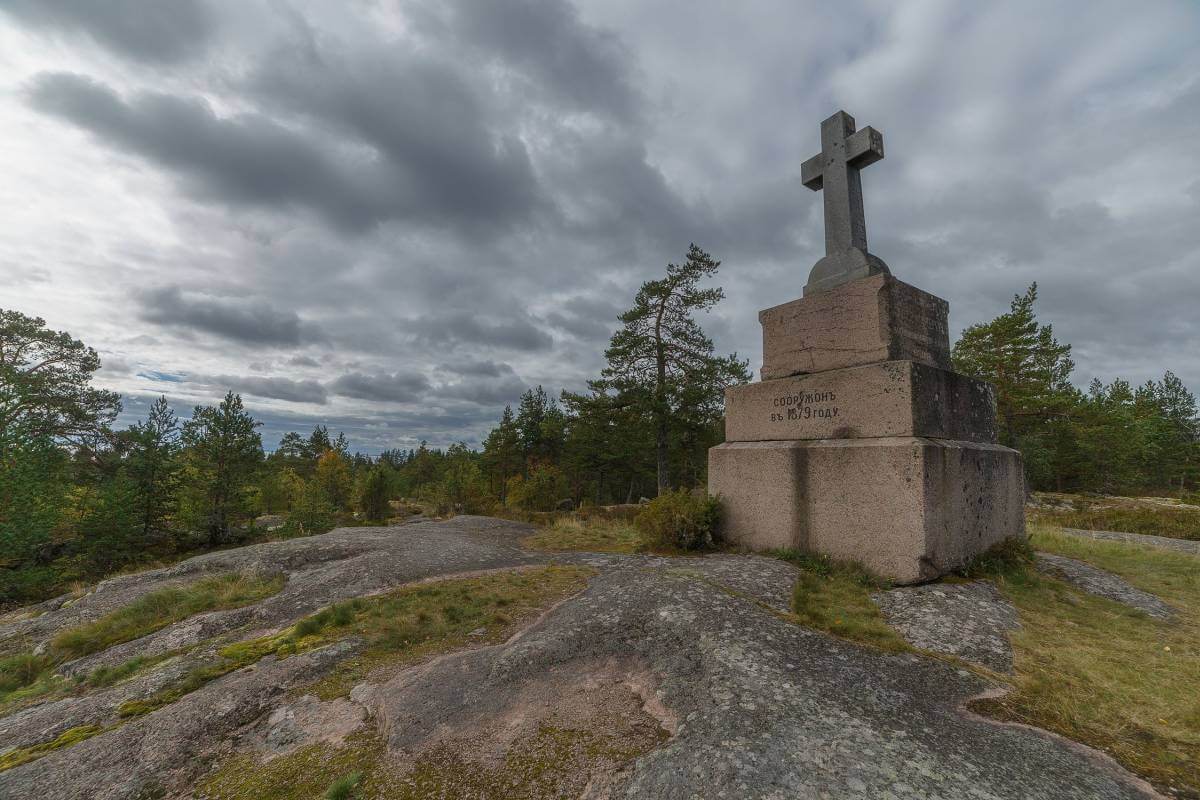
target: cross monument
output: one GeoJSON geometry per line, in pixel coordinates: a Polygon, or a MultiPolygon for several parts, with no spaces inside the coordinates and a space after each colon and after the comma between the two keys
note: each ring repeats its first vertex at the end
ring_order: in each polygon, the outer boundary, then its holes
{"type": "Polygon", "coordinates": [[[839,111],[821,123],[821,152],[801,164],[802,184],[815,191],[823,191],[826,255],[814,265],[804,290],[805,297],[869,275],[890,274],[886,264],[868,251],[860,174],[859,170],[884,158],[882,133],[869,126],[857,131],[854,119],[844,111],[839,111]]]}

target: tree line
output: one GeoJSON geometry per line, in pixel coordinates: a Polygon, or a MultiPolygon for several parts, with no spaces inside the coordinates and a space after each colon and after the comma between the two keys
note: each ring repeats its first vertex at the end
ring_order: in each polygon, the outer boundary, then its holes
{"type": "MultiPolygon", "coordinates": [[[[188,419],[179,419],[164,396],[153,403],[146,418],[123,430],[113,430],[122,398],[90,385],[100,363],[96,352],[64,332],[49,331],[43,320],[0,309],[0,603],[30,600],[123,567],[249,541],[264,534],[253,522],[262,514],[279,515],[283,526],[271,536],[314,534],[340,524],[381,524],[401,512],[405,502],[432,513],[528,513],[590,505],[633,503],[671,489],[705,486],[708,449],[723,441],[723,390],[750,380],[747,361],[718,353],[697,319],[723,299],[722,289],[709,286],[720,264],[693,244],[681,264],[669,264],[664,277],[644,282],[605,351],[606,365],[585,390],[552,396],[541,386],[526,391],[515,408],[507,407],[477,451],[460,442],[444,449],[427,446],[385,451],[375,458],[350,452],[346,438],[318,425],[310,434],[287,433],[271,453],[264,452],[257,422],[232,391],[214,406],[196,406],[188,419]]],[[[1075,388],[1070,348],[1035,318],[1036,284],[994,320],[967,328],[952,350],[956,369],[994,383],[1000,443],[1021,449],[1031,489],[1119,493],[1188,493],[1200,479],[1200,429],[1195,398],[1172,372],[1135,388],[1123,380],[1075,388]]]]}

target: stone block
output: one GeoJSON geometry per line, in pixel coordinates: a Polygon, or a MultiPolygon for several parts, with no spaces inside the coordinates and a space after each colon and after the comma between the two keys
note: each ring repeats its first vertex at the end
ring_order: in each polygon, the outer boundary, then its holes
{"type": "Polygon", "coordinates": [[[726,441],[756,441],[918,436],[978,442],[995,442],[995,400],[990,384],[951,371],[911,361],[889,361],[876,364],[764,381],[730,388],[726,392],[726,441]]]}
{"type": "Polygon", "coordinates": [[[760,312],[759,319],[762,325],[764,359],[761,374],[764,380],[856,366],[890,360],[908,360],[945,369],[950,369],[950,352],[947,322],[948,304],[944,300],[901,281],[888,274],[880,274],[852,281],[760,312]]]}
{"type": "Polygon", "coordinates": [[[888,437],[871,439],[827,439],[808,441],[729,442],[709,450],[709,492],[721,498],[723,509],[722,533],[730,541],[756,550],[789,547],[859,562],[874,572],[903,584],[928,581],[959,567],[1001,540],[1024,535],[1023,476],[1019,452],[994,444],[913,437],[888,437]]]}

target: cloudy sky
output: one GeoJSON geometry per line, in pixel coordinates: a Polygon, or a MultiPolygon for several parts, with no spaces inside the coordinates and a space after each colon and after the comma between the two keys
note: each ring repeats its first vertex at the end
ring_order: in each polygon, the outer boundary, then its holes
{"type": "Polygon", "coordinates": [[[1200,392],[1200,6],[1194,2],[757,2],[593,0],[312,0],[0,0],[0,306],[43,317],[102,352],[101,383],[125,393],[131,414],[162,392],[182,409],[235,389],[265,422],[264,440],[320,422],[346,431],[359,450],[480,439],[504,407],[530,385],[577,389],[601,367],[604,345],[639,284],[697,243],[721,259],[726,301],[704,323],[721,348],[761,362],[757,309],[795,298],[823,247],[819,196],[800,186],[799,164],[818,150],[819,122],[839,107],[884,133],[887,158],[864,172],[869,242],[898,277],[950,300],[952,332],[1004,311],[1013,294],[1038,281],[1040,314],[1075,350],[1077,383],[1122,376],[1139,382],[1171,369],[1200,392]]]}

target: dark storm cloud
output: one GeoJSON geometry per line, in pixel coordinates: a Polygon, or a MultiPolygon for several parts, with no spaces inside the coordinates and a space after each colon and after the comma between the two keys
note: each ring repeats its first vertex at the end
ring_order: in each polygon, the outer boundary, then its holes
{"type": "Polygon", "coordinates": [[[198,195],[233,205],[251,205],[280,210],[307,207],[341,230],[360,233],[384,220],[405,220],[440,226],[451,223],[470,228],[473,235],[496,229],[530,214],[539,201],[530,163],[521,142],[512,136],[493,137],[480,126],[480,113],[466,87],[451,73],[420,63],[410,70],[364,68],[362,75],[328,75],[320,70],[306,74],[279,66],[273,74],[272,99],[301,107],[350,128],[361,138],[348,140],[314,130],[286,126],[259,112],[220,117],[206,100],[155,92],[141,92],[126,100],[106,84],[73,73],[42,73],[29,85],[29,99],[34,108],[83,128],[111,146],[152,161],[180,175],[198,195]],[[380,103],[379,98],[395,90],[404,102],[380,103]]]}
{"type": "Polygon", "coordinates": [[[287,346],[320,339],[322,335],[316,327],[301,320],[295,312],[277,309],[266,303],[249,300],[192,294],[185,295],[178,287],[164,287],[140,293],[137,297],[140,319],[166,327],[216,335],[229,340],[245,344],[287,346]]]}
{"type": "Polygon", "coordinates": [[[366,374],[359,372],[351,372],[340,376],[328,384],[328,388],[331,393],[345,397],[374,401],[404,403],[419,399],[431,386],[424,376],[417,374],[366,374]]]}
{"type": "Polygon", "coordinates": [[[222,392],[227,391],[264,398],[322,405],[326,404],[328,395],[325,386],[314,380],[296,380],[280,377],[236,376],[221,375],[197,379],[219,388],[222,392]]]}
{"type": "Polygon", "coordinates": [[[102,0],[7,0],[0,4],[0,10],[35,28],[71,34],[83,34],[118,54],[142,61],[168,63],[187,60],[201,51],[215,30],[216,21],[207,4],[198,0],[102,0]]]}
{"type": "Polygon", "coordinates": [[[428,345],[456,344],[461,345],[483,345],[497,348],[528,352],[548,350],[553,344],[553,338],[544,330],[530,319],[522,316],[509,319],[491,320],[470,312],[448,312],[443,314],[422,317],[409,323],[418,340],[428,345]]]}

